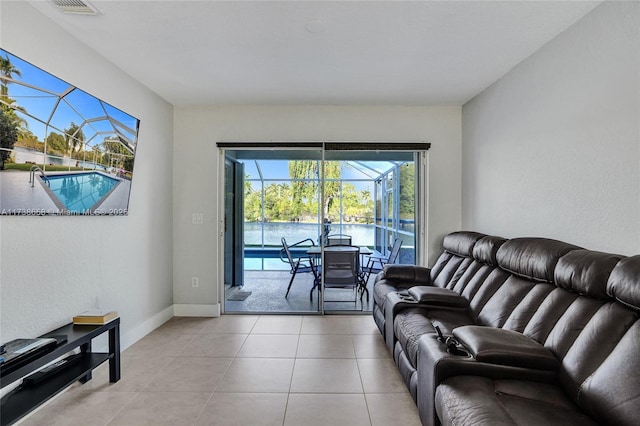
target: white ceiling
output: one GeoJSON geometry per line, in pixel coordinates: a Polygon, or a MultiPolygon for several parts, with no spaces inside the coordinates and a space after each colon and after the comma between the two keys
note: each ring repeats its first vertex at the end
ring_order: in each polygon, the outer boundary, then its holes
{"type": "Polygon", "coordinates": [[[600,2],[566,1],[190,1],[90,1],[100,12],[99,16],[64,15],[48,1],[29,1],[37,9],[126,72],[174,105],[255,104],[392,105],[461,105],[479,93],[587,13],[600,2]]]}

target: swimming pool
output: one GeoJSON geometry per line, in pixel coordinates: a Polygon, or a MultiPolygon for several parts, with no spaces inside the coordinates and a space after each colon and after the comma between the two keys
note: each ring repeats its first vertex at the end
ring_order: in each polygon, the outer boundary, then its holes
{"type": "MultiPolygon", "coordinates": [[[[280,254],[282,247],[281,245],[277,247],[272,246],[263,248],[252,246],[246,246],[244,250],[244,270],[290,270],[290,263],[281,261],[280,254]]],[[[306,254],[307,247],[291,248],[292,257],[296,258],[305,256],[306,254]]]]}
{"type": "Polygon", "coordinates": [[[96,172],[90,172],[88,173],[60,174],[61,175],[47,175],[48,186],[51,192],[63,206],[67,210],[71,212],[85,213],[94,208],[120,183],[120,181],[103,174],[96,172]]]}
{"type": "MultiPolygon", "coordinates": [[[[290,266],[288,262],[283,262],[280,258],[280,251],[281,247],[273,247],[273,246],[262,248],[253,246],[249,246],[244,248],[244,256],[243,261],[245,270],[290,270],[290,266]]],[[[400,251],[397,263],[406,264],[415,264],[415,247],[411,246],[402,247],[400,251]]],[[[298,248],[292,249],[292,254],[294,258],[305,257],[306,253],[307,247],[298,248]]],[[[373,250],[372,245],[368,248],[373,250]]]]}
{"type": "MultiPolygon", "coordinates": [[[[317,244],[317,240],[321,227],[316,223],[284,222],[244,222],[244,270],[290,270],[290,265],[281,261],[279,257],[279,252],[282,247],[280,239],[286,236],[286,241],[290,244],[310,238],[317,244]]],[[[375,238],[376,228],[375,224],[334,223],[331,227],[331,233],[340,233],[352,236],[353,245],[364,246],[375,249],[375,238]]],[[[415,239],[413,222],[404,221],[398,235],[404,240],[400,253],[398,263],[415,264],[415,239]]],[[[306,249],[299,249],[294,257],[304,256],[306,249]]]]}
{"type": "MultiPolygon", "coordinates": [[[[258,246],[264,245],[277,247],[281,248],[281,238],[286,237],[287,242],[291,244],[305,239],[310,238],[317,244],[321,230],[321,226],[316,223],[284,222],[244,222],[244,239],[245,245],[258,246]]],[[[351,235],[354,244],[362,246],[374,246],[374,240],[375,226],[372,224],[331,224],[331,233],[337,233],[351,235]]]]}

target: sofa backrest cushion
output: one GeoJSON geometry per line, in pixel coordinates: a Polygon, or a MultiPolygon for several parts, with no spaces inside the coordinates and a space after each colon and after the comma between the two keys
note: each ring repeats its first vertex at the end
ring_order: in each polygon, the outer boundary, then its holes
{"type": "Polygon", "coordinates": [[[475,232],[459,231],[445,236],[443,242],[444,251],[439,257],[434,265],[431,269],[430,277],[433,285],[439,287],[453,289],[458,281],[473,262],[471,256],[473,248],[477,241],[487,235],[475,232]]]}
{"type": "Polygon", "coordinates": [[[516,238],[507,241],[498,249],[497,256],[498,265],[503,269],[513,274],[533,281],[550,283],[554,281],[554,270],[560,258],[569,252],[580,248],[577,246],[559,241],[545,238],[516,238]]]}
{"type": "MultiPolygon", "coordinates": [[[[571,329],[558,333],[552,333],[556,344],[550,345],[545,343],[546,347],[556,353],[562,364],[559,374],[560,381],[567,395],[571,397],[578,404],[585,391],[583,384],[600,367],[616,348],[623,337],[632,325],[637,321],[638,317],[636,313],[619,303],[613,302],[604,303],[584,296],[579,296],[566,313],[574,306],[584,308],[583,313],[578,313],[579,309],[573,313],[579,316],[572,322],[563,323],[571,329]],[[567,348],[563,356],[564,348],[567,348]],[[591,302],[586,304],[580,302],[591,302]]],[[[611,380],[621,380],[616,376],[612,376],[611,380]]],[[[634,357],[638,354],[628,354],[629,357],[634,357]]]]}
{"type": "MultiPolygon", "coordinates": [[[[640,255],[621,259],[608,277],[607,288],[608,294],[617,301],[605,302],[590,319],[562,360],[563,367],[560,377],[565,389],[574,397],[577,404],[600,422],[608,424],[633,425],[638,424],[638,414],[640,410],[640,326],[640,255]]],[[[592,300],[586,296],[577,299],[592,300]]]]}
{"type": "Polygon", "coordinates": [[[640,362],[637,352],[640,348],[640,335],[639,312],[626,306],[637,302],[633,290],[640,288],[640,258],[623,258],[616,263],[620,256],[579,250],[571,252],[560,261],[556,273],[559,288],[555,290],[574,299],[564,310],[544,343],[561,361],[559,379],[567,395],[584,410],[599,421],[611,424],[633,424],[638,421],[633,416],[640,411],[640,362]],[[603,295],[604,281],[611,296],[603,295]],[[627,302],[620,303],[613,301],[614,296],[627,302]]]}
{"type": "Polygon", "coordinates": [[[544,300],[537,308],[523,331],[524,334],[543,344],[558,322],[560,318],[565,312],[574,302],[579,295],[557,287],[552,284],[548,284],[548,286],[553,286],[553,289],[544,300]]]}
{"type": "Polygon", "coordinates": [[[640,355],[640,321],[636,321],[630,329],[626,332],[617,345],[595,372],[589,376],[581,386],[579,405],[603,424],[620,425],[637,425],[640,411],[640,355]]]}
{"type": "Polygon", "coordinates": [[[462,295],[470,301],[493,270],[497,269],[496,256],[497,250],[506,240],[499,237],[489,236],[485,236],[477,240],[472,250],[471,262],[466,268],[463,274],[453,285],[448,287],[462,295]]]}
{"type": "Polygon", "coordinates": [[[466,257],[471,257],[473,248],[477,241],[486,236],[485,234],[467,231],[460,231],[451,233],[445,236],[443,242],[443,246],[444,250],[455,255],[466,257]]]}
{"type": "MultiPolygon", "coordinates": [[[[489,297],[481,307],[479,311],[473,311],[472,316],[477,322],[480,325],[502,328],[517,308],[519,306],[524,306],[521,302],[526,299],[530,292],[535,291],[536,283],[530,280],[521,278],[512,274],[502,271],[507,277],[505,281],[498,287],[492,288],[489,297]]],[[[485,293],[485,287],[478,292],[477,298],[485,293]]],[[[470,304],[472,309],[476,307],[475,300],[470,304]]],[[[535,310],[537,306],[530,306],[530,310],[535,310]]],[[[488,279],[486,285],[493,284],[488,279]]]]}
{"type": "MultiPolygon", "coordinates": [[[[496,252],[496,260],[498,267],[506,276],[499,284],[488,280],[486,284],[493,284],[491,289],[479,288],[470,303],[472,316],[478,324],[524,332],[540,307],[546,304],[546,300],[556,287],[553,283],[553,272],[561,256],[579,247],[559,241],[541,238],[515,238],[499,245],[496,252]]],[[[535,335],[542,344],[552,326],[543,323],[544,318],[538,318],[534,328],[530,328],[531,335],[535,335]]],[[[479,240],[476,247],[483,241],[479,240]]]]}
{"type": "Polygon", "coordinates": [[[450,288],[456,284],[458,280],[466,270],[472,262],[472,258],[463,257],[458,255],[454,255],[445,251],[438,258],[435,265],[431,268],[430,275],[431,282],[434,286],[446,288],[450,288]]]}
{"type": "Polygon", "coordinates": [[[607,283],[607,291],[608,295],[625,305],[633,309],[640,310],[640,255],[626,258],[621,260],[612,272],[607,283]]]}
{"type": "Polygon", "coordinates": [[[504,238],[492,236],[484,236],[477,241],[474,246],[472,252],[472,257],[476,260],[484,264],[492,266],[497,266],[497,255],[498,249],[507,241],[504,238]]]}
{"type": "Polygon", "coordinates": [[[573,250],[566,254],[559,260],[554,273],[556,285],[565,289],[600,300],[607,300],[611,298],[607,293],[607,282],[612,271],[623,256],[587,250],[573,250]]]}

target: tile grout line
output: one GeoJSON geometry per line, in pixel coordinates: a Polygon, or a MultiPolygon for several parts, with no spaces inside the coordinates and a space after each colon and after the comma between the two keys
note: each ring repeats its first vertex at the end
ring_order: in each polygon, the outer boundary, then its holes
{"type": "Polygon", "coordinates": [[[286,420],[287,414],[289,407],[289,403],[291,395],[291,390],[293,379],[294,374],[298,357],[297,358],[300,343],[300,339],[304,318],[300,322],[300,329],[298,335],[298,339],[296,347],[296,352],[294,356],[294,361],[289,382],[289,386],[287,394],[287,398],[284,412],[282,420],[282,425],[284,426],[286,420]]]}
{"type": "Polygon", "coordinates": [[[350,321],[350,325],[352,333],[350,337],[351,342],[353,349],[359,376],[361,384],[363,391],[363,396],[366,410],[370,426],[372,423],[371,413],[369,409],[369,403],[367,398],[367,394],[362,376],[362,373],[360,369],[360,359],[357,354],[355,345],[354,336],[359,335],[355,333],[355,325],[353,320],[350,321]]]}
{"type": "MultiPolygon", "coordinates": [[[[221,375],[215,386],[213,391],[210,396],[207,400],[203,405],[200,411],[196,417],[195,424],[197,424],[210,402],[213,400],[217,391],[225,376],[237,358],[237,356],[245,342],[247,341],[249,334],[246,334],[242,344],[235,353],[231,361],[221,375]]],[[[216,359],[218,357],[210,357],[216,359]]],[[[232,333],[235,334],[241,334],[239,333],[232,333]]],[[[205,332],[201,334],[206,334],[205,332]]]]}
{"type": "MultiPolygon", "coordinates": [[[[407,393],[406,388],[403,393],[398,390],[386,392],[383,388],[378,392],[367,393],[364,384],[364,377],[370,377],[370,375],[363,375],[363,371],[370,372],[371,363],[366,360],[376,360],[380,362],[385,362],[386,357],[382,357],[378,351],[383,350],[386,356],[386,347],[372,346],[368,343],[359,340],[364,340],[368,341],[372,339],[357,339],[361,336],[371,335],[368,322],[362,317],[350,317],[340,320],[333,316],[317,318],[304,316],[291,319],[296,325],[280,320],[270,321],[270,316],[258,316],[251,325],[249,321],[228,321],[206,323],[216,326],[214,330],[223,332],[208,332],[207,326],[203,326],[195,333],[189,332],[194,328],[187,322],[183,323],[187,330],[179,331],[180,327],[176,327],[171,331],[180,333],[193,334],[191,343],[205,335],[211,334],[220,335],[243,335],[242,342],[236,351],[228,351],[229,355],[221,356],[201,355],[196,358],[209,358],[215,361],[224,358],[230,361],[225,367],[219,377],[209,394],[200,396],[205,401],[201,407],[196,406],[191,412],[194,419],[193,424],[208,420],[204,416],[210,404],[219,404],[215,399],[227,374],[235,363],[242,358],[238,356],[251,335],[265,335],[261,333],[253,334],[259,327],[263,328],[273,336],[296,335],[297,339],[285,399],[281,397],[280,401],[284,401],[281,424],[287,424],[287,415],[289,415],[289,423],[299,416],[297,403],[309,397],[291,400],[296,368],[301,368],[307,364],[302,364],[298,367],[298,361],[315,358],[300,358],[304,353],[306,346],[302,345],[303,341],[302,336],[315,336],[319,338],[309,340],[314,345],[319,344],[314,340],[320,340],[321,353],[317,353],[317,360],[355,360],[361,391],[343,393],[337,388],[338,392],[324,392],[312,391],[295,393],[310,395],[322,394],[349,395],[361,395],[364,399],[364,407],[367,411],[366,416],[363,412],[358,418],[365,424],[367,423],[364,419],[368,418],[368,425],[373,425],[372,417],[375,413],[376,399],[369,401],[368,395],[379,394],[394,394],[407,393]],[[334,357],[344,353],[348,348],[354,353],[352,358],[334,357]],[[327,347],[322,341],[322,335],[330,337],[327,347]],[[342,336],[346,334],[348,339],[331,339],[336,336],[342,336]],[[348,333],[343,333],[345,322],[348,333]],[[356,347],[361,348],[361,353],[357,354],[356,347]],[[228,332],[232,329],[243,332],[228,332]],[[333,349],[333,340],[337,346],[333,349]],[[310,333],[302,334],[305,330],[310,333]],[[297,333],[291,333],[296,329],[297,333]],[[260,322],[261,317],[265,320],[260,322]],[[223,326],[229,324],[228,328],[223,326]]],[[[114,424],[116,419],[138,401],[156,377],[162,374],[163,367],[159,367],[151,377],[140,381],[139,374],[134,374],[135,381],[129,384],[134,385],[130,398],[113,413],[104,413],[110,416],[106,421],[105,426],[114,424]]],[[[162,355],[155,358],[162,358],[167,361],[167,365],[176,360],[190,358],[189,348],[182,348],[177,355],[162,355]]],[[[219,353],[221,345],[226,346],[227,340],[223,339],[215,342],[214,346],[218,349],[215,353],[219,353]]],[[[132,372],[136,373],[139,366],[137,362],[131,365],[132,372]]],[[[307,352],[312,355],[315,351],[312,346],[307,348],[307,352]]],[[[248,395],[253,393],[249,390],[237,393],[248,395]]],[[[100,392],[105,390],[95,389],[87,392],[100,392]]],[[[240,339],[234,339],[232,349],[240,339]]],[[[149,344],[143,345],[145,351],[149,348],[149,344]]],[[[152,342],[163,345],[154,338],[152,342]]],[[[279,392],[259,392],[263,393],[281,393],[279,392]]],[[[125,418],[131,413],[126,412],[125,418]]],[[[371,389],[378,389],[377,385],[371,389]]],[[[149,414],[152,418],[154,413],[149,414]]],[[[312,387],[308,389],[316,389],[312,387]]]]}

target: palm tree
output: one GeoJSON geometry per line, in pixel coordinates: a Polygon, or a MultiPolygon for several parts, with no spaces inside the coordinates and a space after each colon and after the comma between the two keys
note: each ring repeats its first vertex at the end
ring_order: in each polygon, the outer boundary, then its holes
{"type": "MultiPolygon", "coordinates": [[[[14,109],[18,107],[10,107],[16,101],[8,97],[8,84],[11,82],[6,79],[12,79],[14,75],[21,76],[20,72],[11,62],[8,56],[4,57],[0,56],[0,134],[0,145],[2,148],[13,149],[19,135],[26,128],[27,122],[17,115],[14,109]]],[[[2,150],[0,153],[0,170],[4,170],[5,161],[10,157],[10,151],[2,150]]]]}
{"type": "Polygon", "coordinates": [[[67,144],[70,150],[70,157],[73,158],[73,154],[77,151],[78,147],[82,147],[85,140],[85,136],[81,128],[73,122],[71,122],[70,127],[64,130],[64,136],[67,142],[67,144]]]}
{"type": "Polygon", "coordinates": [[[22,72],[14,66],[8,56],[4,57],[0,56],[0,79],[2,83],[0,86],[0,96],[3,98],[8,98],[8,85],[10,81],[6,79],[13,79],[14,75],[20,77],[22,72]]]}
{"type": "Polygon", "coordinates": [[[324,194],[323,209],[324,217],[329,217],[329,210],[333,203],[334,198],[339,197],[340,184],[339,180],[341,175],[340,162],[336,161],[325,161],[323,165],[320,161],[311,160],[302,160],[289,162],[289,172],[291,179],[298,182],[293,182],[293,206],[294,212],[300,211],[303,200],[317,193],[319,180],[321,175],[319,167],[324,167],[324,178],[333,180],[325,181],[324,188],[324,194]]]}
{"type": "Polygon", "coordinates": [[[14,66],[8,56],[0,57],[0,105],[8,117],[8,118],[15,126],[18,132],[19,136],[23,137],[27,135],[28,124],[26,120],[17,115],[15,111],[26,112],[24,108],[16,105],[12,106],[15,102],[15,100],[10,98],[8,92],[8,85],[12,82],[7,79],[12,79],[16,76],[21,77],[21,73],[19,69],[14,66]]]}
{"type": "MultiPolygon", "coordinates": [[[[5,148],[12,149],[18,137],[16,128],[12,122],[9,116],[5,113],[3,109],[0,109],[0,147],[5,148]]],[[[0,170],[4,170],[6,161],[10,156],[11,151],[4,150],[0,150],[0,170]]]]}

